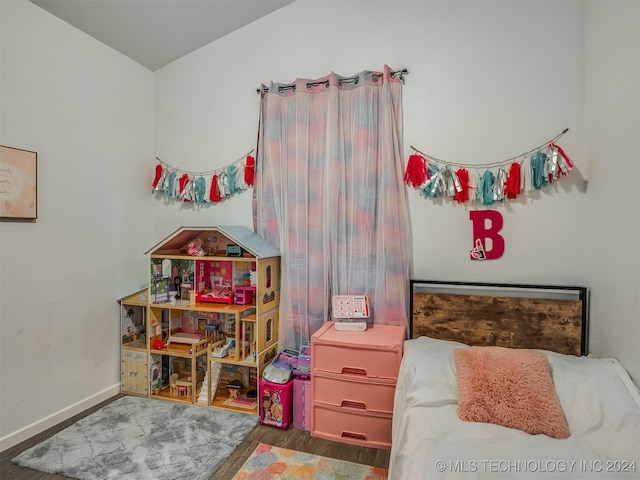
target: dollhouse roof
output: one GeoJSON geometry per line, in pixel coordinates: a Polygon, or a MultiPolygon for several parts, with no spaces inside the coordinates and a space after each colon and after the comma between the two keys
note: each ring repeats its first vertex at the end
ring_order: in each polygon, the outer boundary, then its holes
{"type": "Polygon", "coordinates": [[[135,292],[129,294],[119,300],[121,303],[129,305],[135,305],[146,306],[148,302],[148,287],[139,290],[135,292]]]}
{"type": "Polygon", "coordinates": [[[202,237],[212,234],[219,233],[248,252],[256,258],[266,258],[280,256],[280,250],[267,241],[244,226],[213,226],[211,227],[182,227],[178,229],[150,249],[145,254],[167,251],[179,251],[185,249],[188,242],[196,238],[204,239],[202,237]]]}

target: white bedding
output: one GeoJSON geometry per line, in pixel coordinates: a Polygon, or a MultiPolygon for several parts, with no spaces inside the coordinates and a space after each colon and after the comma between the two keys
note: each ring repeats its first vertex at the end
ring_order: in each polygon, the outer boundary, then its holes
{"type": "Polygon", "coordinates": [[[392,442],[389,471],[389,480],[460,479],[496,478],[500,479],[547,478],[640,479],[640,395],[623,367],[615,359],[595,359],[544,352],[549,358],[554,383],[571,432],[570,439],[558,440],[542,435],[533,435],[517,430],[491,424],[461,421],[457,415],[457,385],[453,349],[466,346],[459,343],[423,337],[406,341],[395,394],[392,442]]]}

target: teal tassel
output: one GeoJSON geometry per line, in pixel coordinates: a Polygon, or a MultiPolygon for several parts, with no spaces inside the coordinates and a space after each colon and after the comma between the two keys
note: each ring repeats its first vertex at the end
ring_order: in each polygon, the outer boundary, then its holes
{"type": "Polygon", "coordinates": [[[531,157],[532,183],[534,188],[538,190],[547,185],[547,181],[545,173],[545,163],[547,159],[547,155],[543,151],[539,151],[534,154],[531,157]]]}
{"type": "Polygon", "coordinates": [[[176,189],[175,190],[176,182],[176,173],[174,170],[169,176],[167,183],[168,185],[166,189],[165,190],[166,195],[170,198],[174,198],[176,197],[175,193],[176,189]]]}
{"type": "Polygon", "coordinates": [[[236,177],[238,172],[238,168],[236,165],[232,165],[228,167],[227,172],[228,184],[229,194],[233,194],[237,192],[238,190],[236,184],[236,177]]]}
{"type": "Polygon", "coordinates": [[[195,192],[196,202],[199,204],[205,203],[205,183],[206,183],[203,177],[201,176],[196,180],[195,185],[195,192]]]}
{"type": "Polygon", "coordinates": [[[435,198],[439,196],[438,179],[434,178],[438,173],[439,170],[437,166],[433,164],[429,164],[427,169],[428,173],[428,177],[432,180],[431,181],[427,181],[427,185],[423,188],[422,194],[424,198],[435,198]]]}
{"type": "Polygon", "coordinates": [[[484,205],[489,205],[493,204],[494,200],[493,195],[493,185],[495,180],[495,176],[490,170],[486,170],[480,179],[477,190],[477,199],[484,205]]]}

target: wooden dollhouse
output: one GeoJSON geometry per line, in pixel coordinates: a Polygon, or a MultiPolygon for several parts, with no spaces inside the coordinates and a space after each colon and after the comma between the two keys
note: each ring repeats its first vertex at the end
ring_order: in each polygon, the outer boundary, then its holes
{"type": "Polygon", "coordinates": [[[277,353],[278,316],[280,296],[280,253],[278,249],[245,227],[235,226],[181,227],[145,253],[150,255],[149,301],[147,311],[147,337],[148,363],[156,369],[156,383],[149,386],[149,396],[234,409],[257,414],[257,379],[266,363],[277,353]]]}

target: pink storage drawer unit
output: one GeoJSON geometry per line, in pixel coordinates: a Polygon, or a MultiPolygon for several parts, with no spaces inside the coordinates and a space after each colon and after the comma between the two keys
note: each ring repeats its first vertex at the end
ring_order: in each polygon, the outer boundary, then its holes
{"type": "Polygon", "coordinates": [[[285,430],[288,429],[292,422],[293,404],[293,382],[291,381],[285,384],[279,384],[266,381],[261,378],[259,380],[259,396],[260,424],[271,426],[285,430]]]}
{"type": "Polygon", "coordinates": [[[403,326],[371,325],[364,331],[336,331],[333,322],[328,322],[312,336],[311,371],[311,435],[340,442],[375,448],[390,448],[394,393],[402,356],[406,332],[403,326]]]}

